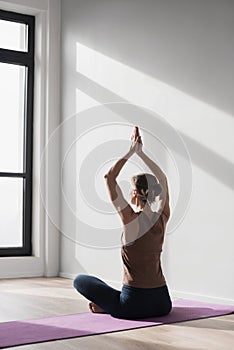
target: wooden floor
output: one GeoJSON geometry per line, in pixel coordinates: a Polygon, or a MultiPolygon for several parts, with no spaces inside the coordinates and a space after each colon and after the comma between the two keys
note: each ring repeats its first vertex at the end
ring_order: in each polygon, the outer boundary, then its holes
{"type": "MultiPolygon", "coordinates": [[[[88,350],[92,349],[113,350],[117,349],[132,350],[201,350],[234,350],[234,314],[213,318],[145,328],[101,335],[50,342],[10,348],[21,350],[45,350],[49,349],[53,350],[76,349],[88,350]]],[[[0,280],[0,322],[7,321],[31,318],[36,318],[80,312],[88,311],[87,306],[87,301],[74,290],[72,284],[71,280],[60,278],[31,278],[29,279],[12,279],[0,280]]]]}

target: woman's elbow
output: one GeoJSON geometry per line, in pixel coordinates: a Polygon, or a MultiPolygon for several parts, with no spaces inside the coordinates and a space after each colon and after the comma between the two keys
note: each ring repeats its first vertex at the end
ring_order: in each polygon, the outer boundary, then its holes
{"type": "Polygon", "coordinates": [[[112,172],[110,171],[108,171],[104,176],[104,177],[106,180],[115,179],[115,177],[114,177],[112,172]]]}

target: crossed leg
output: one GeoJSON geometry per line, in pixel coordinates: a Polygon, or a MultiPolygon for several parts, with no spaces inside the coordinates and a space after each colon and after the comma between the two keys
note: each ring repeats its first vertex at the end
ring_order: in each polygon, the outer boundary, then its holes
{"type": "Polygon", "coordinates": [[[95,312],[101,313],[118,314],[120,311],[121,306],[120,303],[120,294],[121,292],[113,288],[98,278],[90,275],[80,274],[75,279],[73,284],[76,290],[86,298],[90,301],[89,306],[90,311],[95,312]]]}

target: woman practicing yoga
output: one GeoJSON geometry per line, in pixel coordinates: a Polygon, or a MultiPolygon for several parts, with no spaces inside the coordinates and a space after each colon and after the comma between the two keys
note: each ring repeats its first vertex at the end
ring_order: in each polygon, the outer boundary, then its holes
{"type": "Polygon", "coordinates": [[[123,282],[121,291],[114,289],[103,281],[96,277],[83,274],[78,275],[74,281],[74,286],[78,292],[89,300],[89,307],[92,312],[103,313],[107,313],[114,317],[130,319],[151,317],[167,315],[172,310],[172,304],[165,278],[162,271],[160,260],[166,225],[170,215],[168,187],[166,175],[163,172],[142,150],[142,141],[138,127],[135,127],[131,140],[132,142],[130,149],[109,171],[105,176],[106,184],[109,192],[110,198],[122,221],[123,225],[121,252],[123,264],[123,282]],[[137,211],[135,212],[125,199],[119,186],[116,181],[119,174],[124,165],[133,154],[137,154],[151,170],[152,174],[146,173],[133,176],[132,181],[133,186],[131,204],[135,205],[137,211]],[[158,204],[157,211],[152,211],[151,205],[158,197],[158,204]]]}

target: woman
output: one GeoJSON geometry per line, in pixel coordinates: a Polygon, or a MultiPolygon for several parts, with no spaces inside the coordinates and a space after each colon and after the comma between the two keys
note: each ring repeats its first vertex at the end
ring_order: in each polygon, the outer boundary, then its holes
{"type": "Polygon", "coordinates": [[[115,289],[108,285],[100,279],[93,276],[81,274],[76,277],[74,281],[74,288],[89,300],[89,307],[92,312],[103,313],[108,313],[113,317],[130,319],[143,318],[167,315],[172,310],[172,304],[165,278],[162,272],[160,259],[166,226],[170,213],[168,188],[166,176],[163,172],[142,150],[142,141],[138,127],[135,127],[132,139],[132,143],[130,149],[124,157],[117,161],[105,176],[107,186],[111,200],[121,218],[123,224],[123,228],[121,252],[124,272],[123,283],[121,291],[115,289]],[[136,206],[136,213],[126,201],[116,180],[122,168],[127,161],[133,154],[137,154],[151,170],[152,174],[140,174],[132,177],[133,189],[132,194],[131,203],[136,206]],[[158,207],[156,212],[152,211],[151,205],[156,199],[158,196],[158,207]]]}

